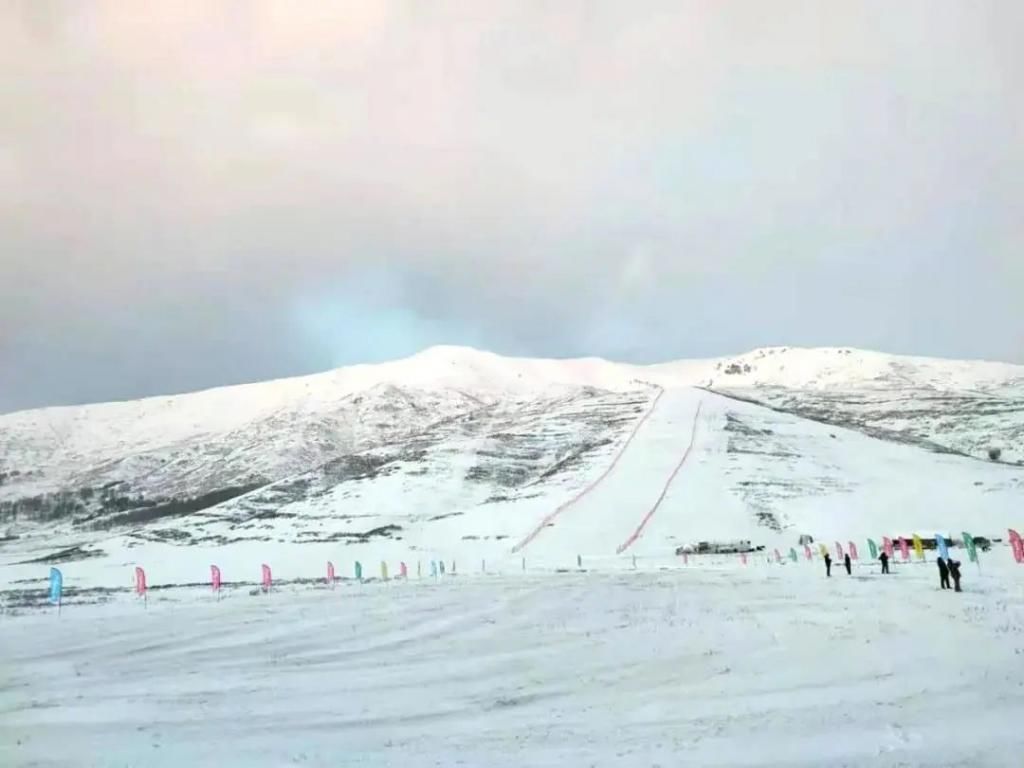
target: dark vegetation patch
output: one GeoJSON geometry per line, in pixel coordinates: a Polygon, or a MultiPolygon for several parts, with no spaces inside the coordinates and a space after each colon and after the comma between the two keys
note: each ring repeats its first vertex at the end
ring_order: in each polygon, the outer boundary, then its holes
{"type": "Polygon", "coordinates": [[[260,485],[246,485],[224,488],[191,498],[150,505],[123,513],[110,516],[97,520],[87,527],[93,530],[108,530],[115,527],[140,525],[164,518],[182,516],[206,509],[255,490],[260,485]]]}
{"type": "Polygon", "coordinates": [[[21,565],[30,564],[47,564],[69,562],[76,561],[105,556],[105,551],[98,549],[88,549],[82,545],[76,545],[49,554],[41,557],[23,561],[17,564],[21,565]]]}

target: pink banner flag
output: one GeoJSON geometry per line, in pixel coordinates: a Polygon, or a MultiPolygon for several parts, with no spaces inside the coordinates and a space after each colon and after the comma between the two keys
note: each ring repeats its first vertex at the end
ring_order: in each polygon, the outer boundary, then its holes
{"type": "Polygon", "coordinates": [[[265,591],[269,591],[272,585],[271,568],[266,564],[262,564],[262,587],[265,591]]]}
{"type": "Polygon", "coordinates": [[[135,571],[135,585],[136,593],[141,596],[145,594],[147,589],[145,573],[141,567],[136,566],[135,571]]]}
{"type": "Polygon", "coordinates": [[[909,545],[906,539],[901,536],[899,540],[899,545],[901,553],[902,558],[905,562],[910,559],[909,545]]]}
{"type": "Polygon", "coordinates": [[[214,565],[210,565],[212,591],[219,592],[221,588],[221,572],[218,566],[214,565]]]}
{"type": "Polygon", "coordinates": [[[335,569],[334,565],[331,561],[327,561],[327,575],[326,579],[328,584],[333,584],[335,581],[335,569]]]}
{"type": "Polygon", "coordinates": [[[774,552],[775,559],[777,563],[781,563],[782,559],[781,554],[778,549],[775,549],[774,552]]]}
{"type": "Polygon", "coordinates": [[[1015,561],[1019,564],[1024,562],[1024,540],[1017,531],[1013,529],[1008,529],[1009,538],[1013,551],[1015,561]]]}
{"type": "Polygon", "coordinates": [[[684,565],[688,565],[688,555],[689,554],[684,551],[682,556],[683,558],[684,565]]]}
{"type": "Polygon", "coordinates": [[[837,541],[835,544],[836,551],[838,560],[844,560],[844,551],[841,543],[837,541]]]}
{"type": "Polygon", "coordinates": [[[892,540],[888,537],[883,537],[883,543],[882,547],[884,551],[888,558],[893,559],[893,544],[892,540]]]}
{"type": "Polygon", "coordinates": [[[747,563],[747,557],[746,553],[741,553],[740,555],[741,563],[744,565],[748,564],[747,563]]]}
{"type": "Polygon", "coordinates": [[[408,578],[408,571],[406,563],[403,560],[400,564],[400,576],[403,580],[408,578]]]}
{"type": "Polygon", "coordinates": [[[858,553],[857,548],[855,542],[851,541],[848,544],[848,551],[850,552],[850,556],[852,560],[858,560],[858,553]]]}
{"type": "Polygon", "coordinates": [[[805,556],[807,560],[813,560],[813,554],[811,548],[805,544],[804,547],[805,556]]]}

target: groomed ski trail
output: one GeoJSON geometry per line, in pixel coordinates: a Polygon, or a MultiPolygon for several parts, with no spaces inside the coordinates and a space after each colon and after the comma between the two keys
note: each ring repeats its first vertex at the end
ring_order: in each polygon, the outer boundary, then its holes
{"type": "Polygon", "coordinates": [[[621,456],[613,472],[608,472],[601,481],[542,521],[541,528],[548,528],[542,537],[531,531],[529,554],[534,561],[555,563],[572,562],[577,557],[614,557],[615,548],[636,530],[637,525],[658,503],[668,478],[677,472],[681,457],[692,443],[695,414],[706,394],[693,388],[667,388],[658,403],[621,456]]]}
{"type": "Polygon", "coordinates": [[[678,474],[685,464],[691,453],[695,442],[698,424],[703,402],[699,402],[694,416],[691,431],[690,441],[680,460],[668,478],[658,498],[654,504],[648,511],[635,530],[624,542],[617,547],[616,554],[622,554],[638,540],[646,527],[664,500],[670,487],[678,474]]]}
{"type": "Polygon", "coordinates": [[[664,388],[658,386],[658,392],[648,409],[637,422],[617,453],[607,467],[593,482],[589,484],[573,497],[560,505],[546,516],[518,543],[512,549],[513,554],[519,553],[526,547],[563,512],[579,502],[599,486],[611,473],[617,466],[639,431],[655,411],[665,392],[664,388]]]}

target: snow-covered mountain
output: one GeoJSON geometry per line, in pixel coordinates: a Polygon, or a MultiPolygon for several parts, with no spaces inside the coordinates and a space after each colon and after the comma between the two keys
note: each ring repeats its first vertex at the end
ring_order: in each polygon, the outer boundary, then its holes
{"type": "Polygon", "coordinates": [[[766,349],[731,358],[635,366],[595,359],[547,360],[508,358],[467,348],[435,347],[402,361],[337,369],[323,374],[128,402],[43,409],[0,415],[0,513],[11,538],[0,550],[4,562],[88,554],[156,545],[184,550],[272,543],[410,549],[478,548],[493,556],[526,546],[533,552],[615,552],[637,533],[629,547],[671,549],[674,544],[716,536],[785,537],[873,525],[979,525],[997,534],[1024,500],[1024,366],[902,357],[847,349],[766,349]]]}

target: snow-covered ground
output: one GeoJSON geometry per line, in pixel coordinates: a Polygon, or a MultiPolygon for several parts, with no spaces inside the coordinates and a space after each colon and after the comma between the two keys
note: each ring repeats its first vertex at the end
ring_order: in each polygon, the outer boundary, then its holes
{"type": "Polygon", "coordinates": [[[903,358],[846,350],[764,350],[731,359],[637,367],[592,360],[521,360],[444,347],[395,363],[167,398],[0,415],[0,729],[0,766],[240,765],[562,766],[611,765],[1024,765],[1024,739],[1014,727],[1024,714],[1024,571],[998,541],[979,570],[965,564],[966,593],[940,593],[933,565],[902,565],[884,579],[868,564],[825,581],[820,561],[804,562],[801,534],[828,545],[918,534],[1001,538],[1024,521],[1024,367],[903,358]],[[800,555],[799,563],[695,557],[683,568],[677,546],[738,539],[800,555]],[[67,600],[60,618],[44,605],[49,566],[62,569],[67,600]],[[370,583],[319,584],[329,559],[349,579],[359,561],[370,583]],[[152,590],[145,609],[128,591],[136,565],[146,568],[152,590]],[[251,594],[265,562],[279,584],[269,596],[251,594]],[[214,563],[230,586],[217,602],[206,585],[214,563]],[[382,562],[393,576],[406,563],[409,581],[378,581],[382,562]],[[433,560],[446,561],[450,573],[438,582],[427,576],[433,560]],[[988,461],[988,447],[1000,444],[1003,460],[988,461]]]}
{"type": "Polygon", "coordinates": [[[769,566],[760,558],[691,559],[689,566],[640,558],[637,572],[584,561],[587,572],[520,572],[517,557],[494,563],[488,576],[464,563],[457,577],[384,583],[286,586],[264,597],[236,587],[219,602],[203,587],[152,591],[146,607],[123,591],[102,604],[71,600],[59,617],[49,608],[0,617],[0,764],[7,766],[517,766],[1021,766],[1024,753],[1024,571],[998,546],[977,567],[964,563],[965,593],[939,592],[934,565],[898,564],[889,578],[867,564],[825,580],[819,561],[769,566]]]}

